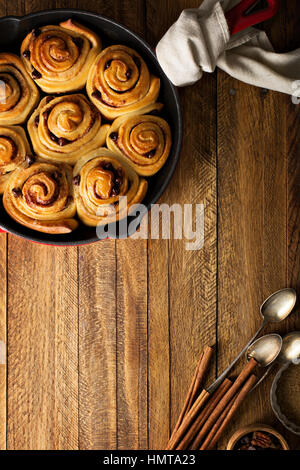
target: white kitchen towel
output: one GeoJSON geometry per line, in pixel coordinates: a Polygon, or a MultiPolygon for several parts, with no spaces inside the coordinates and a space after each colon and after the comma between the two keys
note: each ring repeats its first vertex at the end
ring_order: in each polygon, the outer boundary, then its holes
{"type": "Polygon", "coordinates": [[[266,33],[255,28],[249,28],[231,37],[224,13],[241,0],[204,0],[199,8],[184,10],[177,21],[170,28],[158,44],[156,50],[158,60],[169,79],[177,86],[184,86],[192,84],[199,80],[205,72],[213,72],[217,66],[235,78],[253,85],[297,96],[300,86],[300,49],[287,53],[280,54],[275,53],[266,33]]]}

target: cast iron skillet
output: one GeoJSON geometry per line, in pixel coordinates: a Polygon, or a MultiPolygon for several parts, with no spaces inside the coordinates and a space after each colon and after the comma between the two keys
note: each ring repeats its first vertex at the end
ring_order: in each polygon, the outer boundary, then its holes
{"type": "MultiPolygon", "coordinates": [[[[171,179],[178,161],[182,137],[182,122],[179,99],[176,89],[170,82],[159,65],[155,55],[151,48],[143,39],[120,24],[112,20],[90,12],[72,9],[59,9],[39,12],[20,17],[9,16],[0,19],[0,50],[19,54],[20,46],[23,39],[33,28],[49,24],[56,24],[69,18],[73,18],[90,28],[100,35],[104,47],[113,44],[124,44],[137,50],[145,60],[152,72],[161,78],[161,92],[158,100],[165,104],[162,116],[166,118],[171,127],[173,143],[170,155],[164,167],[155,175],[148,179],[149,185],[148,191],[143,203],[149,209],[161,196],[171,179]]],[[[63,235],[53,235],[36,232],[16,223],[8,216],[4,210],[1,197],[0,204],[0,226],[3,230],[30,240],[44,244],[59,245],[75,245],[88,244],[99,240],[95,229],[80,224],[79,228],[72,233],[63,235]]],[[[122,237],[125,233],[117,233],[117,237],[122,237]]],[[[134,220],[128,217],[128,225],[134,220]]]]}

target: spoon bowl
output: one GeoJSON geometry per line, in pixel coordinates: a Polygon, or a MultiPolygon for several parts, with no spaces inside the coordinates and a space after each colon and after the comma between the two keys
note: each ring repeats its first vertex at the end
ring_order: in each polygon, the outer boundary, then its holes
{"type": "Polygon", "coordinates": [[[246,353],[246,357],[248,361],[253,358],[257,361],[258,365],[262,367],[266,367],[270,365],[279,356],[282,346],[282,339],[280,335],[276,334],[270,334],[264,336],[260,338],[250,345],[246,353]]]}
{"type": "Polygon", "coordinates": [[[286,288],[278,291],[274,293],[265,300],[260,309],[261,316],[263,317],[265,324],[270,322],[274,323],[279,322],[283,320],[290,314],[294,307],[296,302],[296,293],[294,289],[290,288],[286,288]]]}
{"type": "Polygon", "coordinates": [[[282,364],[292,363],[292,364],[296,365],[300,364],[300,331],[296,331],[287,334],[283,339],[282,349],[277,360],[282,364]]]}

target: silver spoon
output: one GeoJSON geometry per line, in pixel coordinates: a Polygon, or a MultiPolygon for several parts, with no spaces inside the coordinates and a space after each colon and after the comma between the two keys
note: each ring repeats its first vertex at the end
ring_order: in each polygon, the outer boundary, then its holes
{"type": "Polygon", "coordinates": [[[278,359],[281,353],[283,345],[283,341],[280,335],[276,334],[271,334],[262,337],[252,343],[249,347],[246,353],[246,357],[248,361],[253,357],[258,363],[262,367],[267,367],[267,369],[263,375],[258,381],[252,388],[251,391],[253,391],[266,377],[278,359]],[[266,338],[270,339],[267,341],[260,342],[266,338]]]}
{"type": "Polygon", "coordinates": [[[277,359],[280,354],[282,347],[283,340],[280,335],[276,334],[270,334],[262,337],[253,342],[248,348],[246,353],[246,357],[248,361],[252,358],[254,358],[260,367],[268,367],[277,359]]]}
{"type": "Polygon", "coordinates": [[[292,332],[287,334],[282,340],[282,347],[280,352],[277,358],[266,371],[264,375],[261,378],[255,385],[252,390],[258,386],[266,377],[277,362],[281,364],[281,366],[277,374],[281,374],[282,370],[286,368],[291,363],[295,364],[300,364],[300,332],[292,332]]]}
{"type": "Polygon", "coordinates": [[[300,364],[300,331],[294,331],[296,332],[291,332],[284,336],[283,341],[282,349],[278,358],[278,360],[282,365],[286,365],[288,363],[292,363],[296,365],[300,364]]]}
{"type": "Polygon", "coordinates": [[[294,289],[290,288],[285,288],[274,293],[264,301],[260,308],[260,313],[263,320],[261,325],[255,334],[243,349],[223,372],[207,390],[210,394],[216,390],[226,377],[229,372],[240,358],[247,350],[263,329],[268,323],[276,323],[281,321],[288,317],[295,305],[296,301],[296,293],[294,289]]]}

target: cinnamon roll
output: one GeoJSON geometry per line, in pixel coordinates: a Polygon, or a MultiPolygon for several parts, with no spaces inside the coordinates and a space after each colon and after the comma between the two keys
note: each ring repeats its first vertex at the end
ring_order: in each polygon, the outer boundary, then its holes
{"type": "Polygon", "coordinates": [[[107,149],[101,148],[81,158],[74,167],[73,176],[74,187],[78,216],[84,224],[91,226],[104,225],[121,219],[130,213],[131,205],[140,203],[143,199],[147,191],[147,184],[146,180],[142,179],[123,161],[117,156],[107,149]]]}
{"type": "Polygon", "coordinates": [[[86,153],[94,149],[102,146],[105,142],[107,133],[110,126],[108,125],[101,126],[101,116],[97,109],[81,94],[67,95],[54,98],[50,96],[43,98],[39,106],[32,115],[28,122],[28,129],[35,153],[44,159],[59,162],[63,162],[73,164],[81,157],[83,151],[86,153]]]}
{"type": "Polygon", "coordinates": [[[122,115],[138,110],[142,113],[147,112],[148,107],[156,101],[158,97],[160,89],[160,78],[151,75],[145,62],[139,54],[134,50],[128,47],[121,45],[114,45],[103,50],[99,55],[90,70],[87,83],[87,92],[91,100],[100,111],[107,119],[112,120],[122,115]]]}
{"type": "Polygon", "coordinates": [[[29,165],[34,162],[34,157],[32,157],[30,147],[23,129],[19,126],[0,126],[0,194],[3,193],[8,180],[13,171],[20,167],[21,164],[25,162],[29,165]]]}
{"type": "Polygon", "coordinates": [[[33,81],[28,75],[19,57],[10,53],[0,53],[0,125],[11,125],[23,123],[32,110],[37,105],[39,98],[39,93],[33,81]]]}
{"type": "Polygon", "coordinates": [[[97,35],[87,28],[69,19],[58,26],[50,25],[35,29],[30,32],[23,41],[21,47],[21,56],[26,68],[28,72],[42,90],[48,93],[61,93],[82,89],[85,85],[89,70],[92,64],[101,50],[101,40],[97,35]]]}
{"type": "Polygon", "coordinates": [[[78,227],[78,222],[73,218],[76,213],[76,207],[73,195],[72,174],[72,167],[63,164],[57,165],[46,163],[35,163],[29,167],[24,164],[12,174],[7,184],[3,197],[3,201],[4,207],[8,214],[17,222],[31,229],[41,232],[53,234],[60,234],[69,233],[78,227]]]}
{"type": "Polygon", "coordinates": [[[126,159],[129,165],[139,174],[145,176],[149,176],[153,175],[160,170],[165,163],[169,155],[172,141],[170,128],[167,122],[163,119],[159,117],[151,115],[142,115],[136,114],[117,118],[113,123],[107,136],[107,145],[109,149],[126,159]]]}

